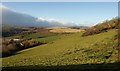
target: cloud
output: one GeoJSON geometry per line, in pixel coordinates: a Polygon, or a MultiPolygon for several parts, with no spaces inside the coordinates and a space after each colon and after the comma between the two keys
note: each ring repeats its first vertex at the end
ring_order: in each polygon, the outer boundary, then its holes
{"type": "Polygon", "coordinates": [[[87,26],[91,26],[96,25],[96,22],[88,21],[84,21],[82,22],[81,20],[80,25],[87,26]]]}
{"type": "Polygon", "coordinates": [[[10,9],[5,6],[1,4],[0,5],[0,10],[5,9],[10,9]]]}
{"type": "Polygon", "coordinates": [[[47,19],[40,17],[36,20],[40,22],[43,21],[41,22],[46,22],[53,26],[76,26],[78,25],[73,22],[74,21],[69,22],[71,21],[67,21],[56,19],[53,18],[47,19]]]}
{"type": "Polygon", "coordinates": [[[37,25],[37,24],[36,20],[35,22],[36,18],[29,15],[17,12],[8,8],[4,6],[1,6],[2,14],[2,24],[9,25],[14,26],[12,25],[23,26],[33,26],[33,24],[37,25]]]}
{"type": "Polygon", "coordinates": [[[37,18],[27,14],[21,13],[18,12],[10,9],[2,5],[0,6],[2,7],[0,7],[2,11],[2,24],[13,25],[29,26],[37,26],[41,27],[54,26],[75,26],[77,25],[73,22],[61,20],[55,19],[53,18],[49,19],[45,19],[41,17],[37,18]]]}

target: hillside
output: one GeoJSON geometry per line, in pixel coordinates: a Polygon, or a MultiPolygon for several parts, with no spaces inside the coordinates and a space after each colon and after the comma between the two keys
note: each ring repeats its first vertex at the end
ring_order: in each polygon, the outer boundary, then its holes
{"type": "Polygon", "coordinates": [[[110,71],[116,71],[116,70],[120,71],[120,19],[118,15],[118,2],[68,2],[70,1],[62,2],[42,2],[5,2],[3,1],[0,6],[1,15],[0,15],[2,20],[1,23],[1,28],[0,46],[1,44],[0,51],[1,56],[0,59],[0,67],[2,71],[85,71],[105,71],[103,70],[110,71]]]}
{"type": "Polygon", "coordinates": [[[107,30],[112,29],[118,29],[120,25],[118,24],[120,24],[118,18],[116,18],[118,17],[114,18],[110,20],[103,21],[102,23],[98,23],[98,24],[87,29],[85,33],[83,33],[83,36],[94,35],[94,34],[98,34],[102,32],[107,32],[107,30]]]}
{"type": "MultiPolygon", "coordinates": [[[[117,46],[117,41],[113,39],[117,33],[116,31],[118,31],[115,29],[111,29],[113,30],[108,30],[108,32],[104,32],[99,34],[86,37],[82,37],[82,33],[84,32],[71,34],[66,34],[60,35],[58,39],[54,40],[51,40],[50,43],[45,44],[43,45],[37,46],[33,48],[26,49],[19,52],[12,56],[3,58],[2,57],[3,61],[3,69],[9,69],[9,67],[14,69],[14,67],[19,69],[23,68],[24,69],[43,69],[47,66],[55,66],[59,67],[60,66],[64,66],[61,68],[65,69],[67,67],[67,69],[71,69],[68,67],[66,66],[72,65],[76,65],[75,68],[80,69],[94,69],[97,65],[95,64],[104,64],[100,66],[102,66],[101,68],[102,69],[106,68],[106,67],[103,66],[104,65],[109,63],[113,63],[117,62],[117,55],[118,53],[116,48],[117,46]],[[78,66],[76,66],[82,64],[80,65],[87,64],[85,67],[78,66]],[[92,67],[92,65],[88,65],[90,64],[94,64],[96,65],[92,67]]],[[[113,65],[112,68],[116,69],[119,68],[115,65],[113,65]]],[[[107,68],[107,69],[111,69],[110,65],[109,67],[108,65],[107,68]]],[[[48,68],[49,70],[49,67],[48,68]]]]}

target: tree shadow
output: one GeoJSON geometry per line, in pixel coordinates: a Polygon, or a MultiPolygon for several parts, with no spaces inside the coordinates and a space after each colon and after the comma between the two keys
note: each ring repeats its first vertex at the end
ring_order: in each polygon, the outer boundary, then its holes
{"type": "Polygon", "coordinates": [[[99,71],[97,70],[104,71],[102,70],[111,71],[115,71],[113,70],[118,71],[120,71],[120,62],[118,63],[113,63],[99,64],[86,64],[72,65],[57,66],[41,66],[37,65],[25,66],[11,67],[4,67],[3,66],[2,71],[99,71]]]}

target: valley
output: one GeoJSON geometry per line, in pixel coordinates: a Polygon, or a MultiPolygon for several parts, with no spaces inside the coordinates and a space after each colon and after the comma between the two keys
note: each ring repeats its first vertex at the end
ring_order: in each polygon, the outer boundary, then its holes
{"type": "MultiPolygon", "coordinates": [[[[18,67],[18,69],[20,65],[20,67],[29,66],[36,66],[40,67],[36,69],[44,69],[44,65],[45,66],[62,66],[71,65],[88,64],[100,64],[115,63],[118,61],[117,54],[118,56],[117,45],[117,41],[113,39],[117,33],[117,29],[112,29],[107,32],[104,32],[96,35],[90,36],[82,37],[82,35],[84,32],[84,31],[77,33],[73,33],[67,34],[69,33],[59,34],[47,34],[42,35],[34,34],[24,36],[24,39],[28,39],[30,38],[35,39],[38,41],[42,42],[46,42],[46,44],[41,45],[30,48],[20,51],[19,51],[14,55],[7,57],[2,58],[3,64],[3,69],[6,68],[4,69],[11,67],[10,69],[13,67],[14,70],[14,67],[18,67]],[[42,66],[43,68],[41,68],[42,66]]],[[[26,70],[29,67],[25,67],[26,70]]],[[[88,69],[92,69],[88,67],[87,67],[88,69]]],[[[85,70],[86,68],[86,67],[84,68],[85,70]]],[[[109,66],[108,67],[109,69],[109,66]]],[[[63,68],[64,70],[64,67],[63,68]]]]}
{"type": "Polygon", "coordinates": [[[103,70],[110,71],[120,71],[120,18],[118,15],[118,8],[120,2],[67,2],[46,2],[42,1],[44,2],[4,2],[0,3],[1,19],[1,26],[0,49],[0,62],[2,71],[100,71],[105,71],[103,70]]]}

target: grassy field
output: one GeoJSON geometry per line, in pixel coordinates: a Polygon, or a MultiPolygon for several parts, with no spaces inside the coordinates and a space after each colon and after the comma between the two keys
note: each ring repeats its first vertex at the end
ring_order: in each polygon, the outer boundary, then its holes
{"type": "Polygon", "coordinates": [[[74,33],[84,31],[83,29],[76,29],[65,27],[51,27],[46,29],[50,29],[50,32],[59,33],[74,33]]]}
{"type": "MultiPolygon", "coordinates": [[[[31,68],[35,66],[39,66],[37,67],[40,68],[43,66],[51,66],[49,67],[56,66],[65,66],[64,69],[67,66],[72,65],[78,65],[83,64],[81,65],[88,64],[104,64],[113,63],[117,62],[117,57],[118,53],[116,48],[117,44],[117,41],[114,40],[114,36],[118,33],[117,32],[114,28],[113,30],[109,30],[108,32],[105,32],[98,34],[90,36],[83,37],[81,36],[83,32],[70,34],[66,34],[60,35],[62,34],[58,34],[40,35],[42,36],[36,35],[30,35],[25,37],[24,39],[31,38],[31,37],[40,41],[44,41],[49,42],[49,43],[42,45],[27,49],[21,51],[12,56],[8,57],[2,58],[3,62],[3,67],[19,67],[23,66],[23,68],[25,67],[29,67],[30,65],[30,69],[31,68]]],[[[83,66],[85,70],[87,67],[87,66],[83,66]]],[[[92,68],[92,67],[93,66],[89,67],[92,68]]]]}
{"type": "Polygon", "coordinates": [[[31,39],[29,38],[36,39],[38,41],[42,42],[47,43],[51,42],[57,39],[62,35],[54,33],[49,33],[47,34],[33,34],[25,36],[23,39],[31,39]]]}

